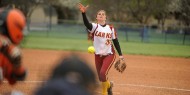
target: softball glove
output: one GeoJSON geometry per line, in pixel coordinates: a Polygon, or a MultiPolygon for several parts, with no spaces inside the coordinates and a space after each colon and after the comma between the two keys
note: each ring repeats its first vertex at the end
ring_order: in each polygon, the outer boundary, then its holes
{"type": "Polygon", "coordinates": [[[125,59],[120,59],[116,61],[114,66],[117,71],[122,73],[126,68],[127,65],[126,64],[124,60],[125,59]]]}

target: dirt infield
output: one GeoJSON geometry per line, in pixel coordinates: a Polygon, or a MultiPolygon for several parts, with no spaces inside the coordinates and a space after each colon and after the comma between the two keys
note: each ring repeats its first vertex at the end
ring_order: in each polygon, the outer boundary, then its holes
{"type": "MultiPolygon", "coordinates": [[[[134,55],[124,55],[125,58],[128,66],[126,71],[122,74],[119,73],[112,67],[108,77],[114,82],[114,86],[113,90],[114,95],[190,95],[190,59],[188,58],[165,57],[148,56],[134,55]]],[[[49,50],[27,49],[23,49],[23,60],[24,66],[28,68],[28,76],[25,82],[19,82],[17,85],[13,86],[9,86],[6,81],[3,82],[0,87],[0,95],[7,93],[11,91],[20,91],[27,95],[33,95],[33,94],[37,88],[38,87],[46,80],[51,73],[51,71],[59,60],[74,53],[78,55],[83,59],[87,61],[94,71],[95,69],[94,58],[93,54],[89,54],[84,52],[75,52],[63,51],[49,50]]],[[[100,95],[100,89],[97,89],[96,94],[100,95]]]]}

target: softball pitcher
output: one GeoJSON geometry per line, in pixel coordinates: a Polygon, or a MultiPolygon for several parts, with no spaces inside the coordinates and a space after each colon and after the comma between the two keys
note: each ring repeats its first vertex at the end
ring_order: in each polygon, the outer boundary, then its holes
{"type": "Polygon", "coordinates": [[[87,18],[85,13],[88,7],[89,6],[84,6],[80,3],[79,2],[78,7],[82,13],[83,21],[84,21],[84,25],[86,26],[90,33],[92,33],[93,37],[93,43],[95,50],[95,63],[100,82],[101,81],[102,84],[102,95],[112,95],[112,91],[113,83],[109,81],[107,76],[110,69],[116,58],[115,51],[113,45],[114,44],[115,47],[119,55],[119,58],[123,60],[124,60],[124,56],[123,58],[122,54],[119,43],[117,38],[117,34],[113,26],[106,24],[106,12],[103,10],[99,10],[96,15],[96,17],[97,23],[89,23],[88,19],[87,18]],[[111,43],[113,42],[113,44],[111,43]]]}

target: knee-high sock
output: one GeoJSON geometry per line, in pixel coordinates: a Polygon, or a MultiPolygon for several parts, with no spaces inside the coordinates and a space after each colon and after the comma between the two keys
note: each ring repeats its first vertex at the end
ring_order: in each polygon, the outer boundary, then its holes
{"type": "Polygon", "coordinates": [[[108,80],[104,82],[102,82],[102,95],[107,95],[107,90],[110,86],[110,82],[108,80]]]}

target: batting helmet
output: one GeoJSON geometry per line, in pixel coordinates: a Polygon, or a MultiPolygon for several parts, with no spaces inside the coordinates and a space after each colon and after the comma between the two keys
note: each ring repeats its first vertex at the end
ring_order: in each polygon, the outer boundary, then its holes
{"type": "Polygon", "coordinates": [[[9,37],[11,41],[15,44],[19,44],[23,38],[23,35],[22,30],[24,29],[26,22],[25,23],[25,18],[21,11],[17,9],[4,9],[0,14],[0,25],[1,31],[5,36],[9,37]]]}
{"type": "Polygon", "coordinates": [[[51,77],[49,78],[53,79],[62,78],[66,78],[71,77],[71,78],[75,77],[75,82],[79,84],[84,86],[88,86],[90,84],[96,83],[95,77],[96,77],[94,72],[93,71],[85,62],[80,59],[75,55],[71,55],[73,56],[66,58],[60,62],[60,64],[54,69],[51,77]]]}

